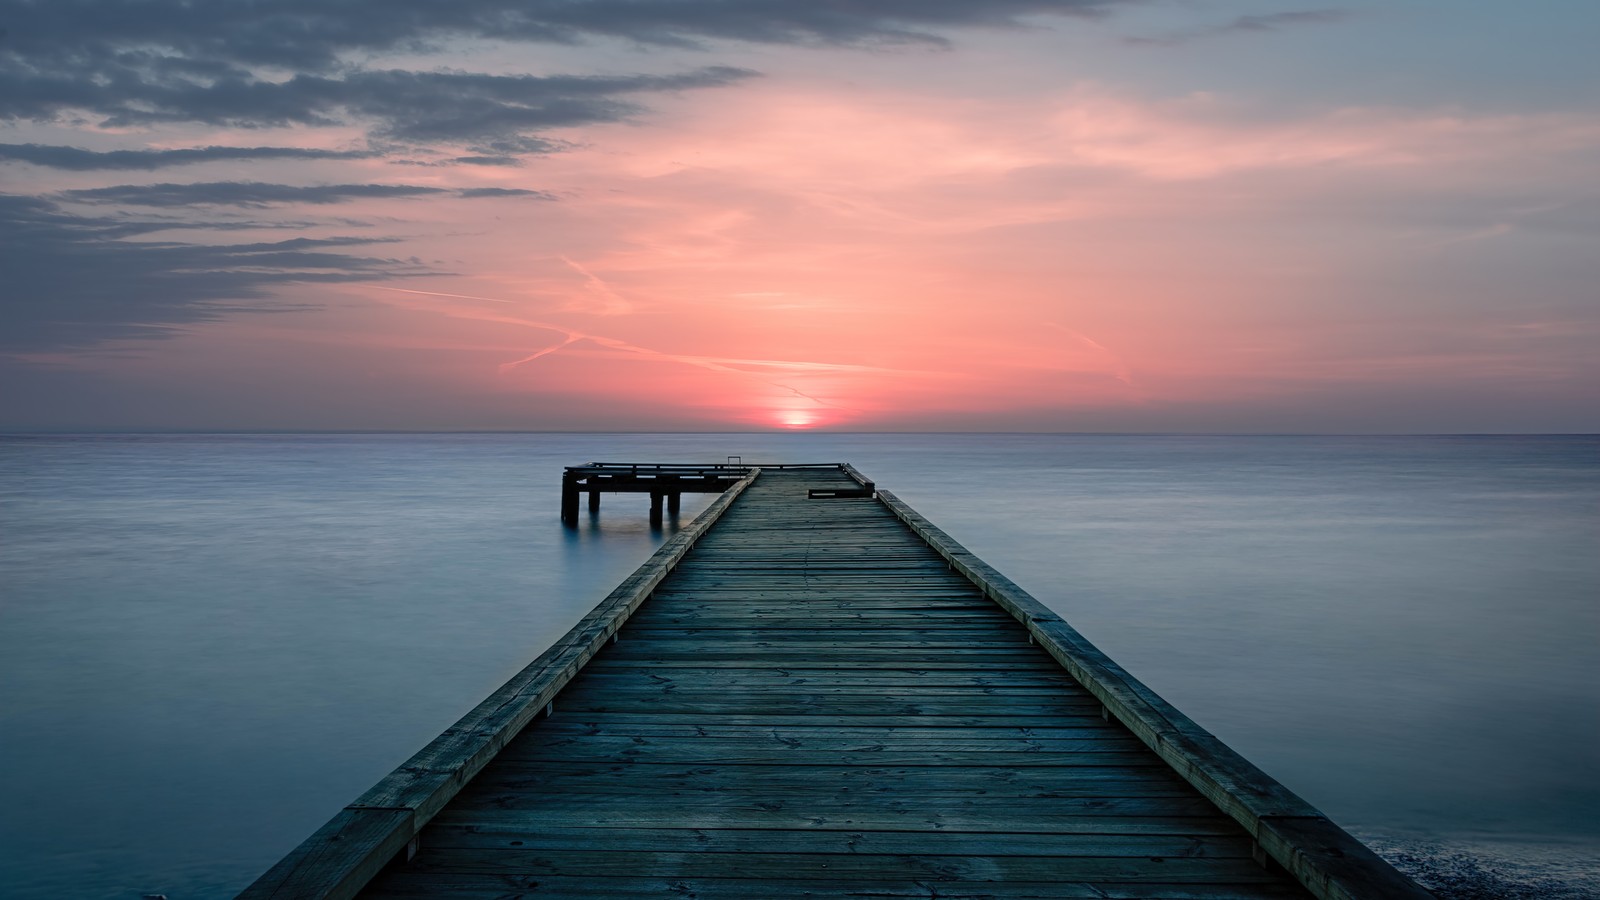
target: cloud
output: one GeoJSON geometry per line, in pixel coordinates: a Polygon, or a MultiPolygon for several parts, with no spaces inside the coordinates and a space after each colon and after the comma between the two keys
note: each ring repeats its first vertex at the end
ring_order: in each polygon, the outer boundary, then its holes
{"type": "Polygon", "coordinates": [[[955,218],[971,219],[997,204],[994,193],[978,204],[972,191],[983,184],[1015,183],[1026,206],[1060,210],[1076,208],[1089,187],[1123,176],[1160,181],[1191,180],[1270,172],[1304,171],[1320,182],[1335,172],[1412,171],[1433,176],[1479,169],[1503,184],[1528,171],[1531,158],[1579,178],[1592,168],[1600,130],[1593,116],[1581,113],[1468,114],[1453,108],[1351,107],[1263,117],[1226,98],[1200,93],[1152,100],[1087,82],[1062,89],[1046,103],[1034,98],[958,103],[897,91],[869,96],[858,90],[799,90],[772,82],[657,129],[652,140],[621,162],[640,179],[698,179],[695,191],[739,179],[768,191],[806,195],[806,201],[861,218],[878,213],[874,200],[894,193],[914,202],[905,222],[936,227],[955,218]]]}
{"type": "Polygon", "coordinates": [[[86,62],[128,65],[160,59],[170,69],[179,67],[206,76],[226,77],[249,65],[304,70],[335,70],[344,54],[418,49],[454,36],[519,42],[570,43],[593,37],[620,38],[648,45],[695,46],[710,38],[762,43],[856,45],[944,42],[933,30],[968,27],[1016,27],[1023,17],[1038,15],[1096,16],[1131,0],[916,0],[845,0],[821,4],[810,0],[458,0],[446,4],[425,0],[274,0],[262,3],[194,3],[187,0],[148,0],[135,4],[105,0],[8,0],[0,4],[0,19],[8,23],[10,53],[42,62],[86,62]]]}
{"type": "Polygon", "coordinates": [[[523,164],[518,157],[504,155],[492,156],[476,155],[478,156],[464,156],[452,158],[449,162],[465,165],[514,167],[523,164]]]}
{"type": "Polygon", "coordinates": [[[325,205],[363,199],[408,198],[435,195],[450,195],[466,198],[483,198],[520,196],[551,200],[555,197],[543,191],[491,187],[456,190],[418,185],[348,184],[301,186],[255,182],[211,182],[179,184],[124,185],[61,192],[58,197],[77,202],[175,208],[212,205],[257,208],[289,204],[325,205]]]}
{"type": "MultiPolygon", "coordinates": [[[[499,168],[520,165],[524,157],[569,148],[558,130],[633,120],[658,97],[749,83],[760,73],[730,66],[693,64],[650,74],[527,74],[434,68],[415,60],[437,52],[442,63],[474,58],[460,52],[466,43],[570,43],[615,39],[658,47],[704,47],[718,41],[870,48],[887,45],[943,46],[949,29],[1025,27],[1032,16],[1098,16],[1132,0],[837,0],[652,0],[274,0],[204,3],[187,0],[0,0],[0,126],[33,123],[98,132],[93,144],[120,138],[127,149],[94,150],[15,138],[0,146],[0,160],[71,172],[140,172],[211,162],[276,163],[367,160],[499,168]],[[264,146],[171,146],[180,129],[195,144],[210,141],[264,146]],[[239,129],[282,129],[271,138],[239,138],[239,129]],[[321,148],[296,147],[312,132],[321,148]],[[165,148],[140,145],[152,131],[165,148]]],[[[429,273],[417,262],[359,255],[371,239],[327,238],[253,244],[207,243],[228,231],[287,227],[277,216],[238,211],[323,206],[389,199],[557,199],[553,193],[508,186],[487,169],[465,184],[287,184],[274,181],[382,181],[364,164],[362,176],[255,176],[261,181],[125,184],[117,174],[38,189],[58,192],[34,197],[0,195],[1,346],[16,353],[85,346],[112,339],[169,334],[176,328],[243,310],[282,309],[276,288],[299,283],[375,280],[429,273]],[[191,241],[156,239],[160,232],[179,228],[208,235],[191,241]]]]}
{"type": "Polygon", "coordinates": [[[553,150],[539,130],[625,119],[639,112],[633,95],[726,86],[756,74],[719,65],[677,74],[600,77],[511,75],[370,68],[360,60],[390,52],[427,53],[462,39],[568,44],[601,36],[660,46],[696,47],[709,40],[854,46],[945,43],[936,28],[1017,27],[1030,15],[1098,15],[1131,0],[924,0],[852,0],[823,4],[807,0],[656,0],[455,0],[443,4],[428,0],[276,0],[260,3],[193,3],[186,0],[151,0],[134,4],[105,0],[0,0],[0,20],[8,29],[0,45],[0,119],[53,122],[88,114],[107,127],[146,126],[167,121],[250,127],[363,123],[380,137],[413,144],[470,143],[472,162],[553,150]]]}
{"type": "Polygon", "coordinates": [[[525,189],[517,189],[493,187],[460,189],[456,195],[465,198],[527,197],[548,200],[556,199],[554,195],[548,192],[525,189]]]}
{"type": "Polygon", "coordinates": [[[271,299],[272,289],[291,284],[382,280],[427,273],[414,261],[354,255],[341,250],[386,243],[389,239],[340,236],[238,244],[206,244],[129,238],[172,228],[172,222],[87,218],[71,214],[47,199],[0,194],[0,271],[5,273],[3,301],[0,305],[0,352],[27,353],[86,347],[111,339],[162,337],[184,325],[215,320],[229,314],[297,308],[291,303],[271,299]]]}
{"type": "Polygon", "coordinates": [[[1199,39],[1241,33],[1277,32],[1289,27],[1312,24],[1329,24],[1348,20],[1352,13],[1340,9],[1318,9],[1310,10],[1240,16],[1230,22],[1219,25],[1197,28],[1157,37],[1126,37],[1125,42],[1133,45],[1170,47],[1185,44],[1199,39]]]}
{"type": "Polygon", "coordinates": [[[623,120],[641,111],[631,95],[725,86],[754,76],[750,70],[716,66],[673,75],[563,76],[500,75],[396,70],[354,71],[335,77],[301,73],[280,82],[246,75],[222,78],[170,77],[147,69],[127,72],[105,84],[105,76],[91,69],[57,71],[0,69],[0,117],[46,121],[71,113],[86,112],[99,116],[104,127],[123,128],[182,122],[237,127],[327,126],[355,122],[368,126],[376,136],[409,144],[472,143],[480,155],[549,151],[556,144],[527,134],[531,131],[623,120]]]}
{"type": "Polygon", "coordinates": [[[331,150],[285,147],[245,147],[215,146],[173,149],[93,151],[69,146],[28,144],[0,144],[0,161],[17,161],[54,169],[77,171],[112,170],[146,170],[219,161],[233,161],[359,159],[374,157],[378,153],[367,150],[331,150]]]}
{"type": "Polygon", "coordinates": [[[1331,23],[1345,20],[1351,15],[1348,11],[1336,9],[1300,11],[1241,16],[1232,23],[1223,27],[1222,31],[1274,31],[1289,25],[1331,23]]]}

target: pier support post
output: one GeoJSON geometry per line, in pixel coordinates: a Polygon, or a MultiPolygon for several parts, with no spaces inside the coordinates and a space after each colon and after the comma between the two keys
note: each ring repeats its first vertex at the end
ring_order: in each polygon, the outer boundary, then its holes
{"type": "Polygon", "coordinates": [[[569,477],[564,477],[562,489],[561,510],[561,517],[563,522],[569,525],[577,525],[579,510],[579,488],[576,480],[569,477]]]}
{"type": "Polygon", "coordinates": [[[600,492],[597,490],[590,490],[588,493],[588,509],[592,512],[597,512],[600,507],[600,492]]]}
{"type": "Polygon", "coordinates": [[[650,495],[651,499],[649,518],[650,525],[659,527],[662,523],[663,519],[663,502],[664,496],[662,492],[656,491],[652,491],[650,495]]]}
{"type": "Polygon", "coordinates": [[[674,491],[667,495],[667,511],[669,515],[676,517],[680,513],[681,505],[681,492],[674,491]]]}

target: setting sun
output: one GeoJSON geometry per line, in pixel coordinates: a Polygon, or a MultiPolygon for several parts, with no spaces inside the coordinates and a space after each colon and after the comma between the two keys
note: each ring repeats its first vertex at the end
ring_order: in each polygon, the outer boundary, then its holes
{"type": "Polygon", "coordinates": [[[783,427],[793,429],[802,429],[809,428],[817,424],[817,417],[813,412],[805,410],[782,410],[777,412],[776,417],[777,424],[783,427]]]}

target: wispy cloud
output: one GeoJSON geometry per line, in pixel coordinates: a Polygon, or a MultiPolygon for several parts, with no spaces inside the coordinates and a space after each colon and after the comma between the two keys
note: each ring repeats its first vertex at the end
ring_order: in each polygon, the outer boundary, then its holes
{"type": "Polygon", "coordinates": [[[535,190],[500,188],[472,188],[459,190],[419,185],[393,184],[337,184],[304,186],[254,182],[210,182],[206,183],[167,183],[143,185],[126,185],[66,191],[58,195],[61,199],[90,203],[179,208],[200,205],[210,205],[258,208],[290,204],[326,205],[365,199],[388,199],[446,195],[468,198],[518,197],[553,200],[555,195],[535,190]]]}
{"type": "Polygon", "coordinates": [[[310,160],[343,160],[373,158],[379,154],[371,150],[328,150],[311,148],[210,146],[191,148],[97,151],[67,146],[26,143],[22,144],[0,144],[0,161],[22,162],[48,168],[75,171],[112,170],[152,170],[168,167],[226,161],[310,160]]]}
{"type": "Polygon", "coordinates": [[[1353,15],[1346,9],[1315,9],[1309,10],[1239,16],[1231,21],[1216,25],[1199,27],[1158,36],[1137,36],[1125,38],[1125,42],[1131,45],[1172,47],[1207,38],[1238,34],[1278,32],[1292,27],[1337,23],[1349,19],[1353,15]]]}

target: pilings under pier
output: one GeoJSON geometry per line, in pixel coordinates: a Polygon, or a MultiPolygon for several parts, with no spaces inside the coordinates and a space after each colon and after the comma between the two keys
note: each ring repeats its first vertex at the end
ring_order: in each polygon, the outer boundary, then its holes
{"type": "Polygon", "coordinates": [[[721,493],[748,474],[749,467],[729,465],[617,464],[596,462],[581,466],[568,467],[563,474],[561,518],[569,526],[576,525],[579,517],[580,495],[587,493],[589,512],[599,512],[601,493],[644,493],[650,496],[650,523],[656,526],[662,525],[664,515],[679,515],[683,493],[721,493]]]}

